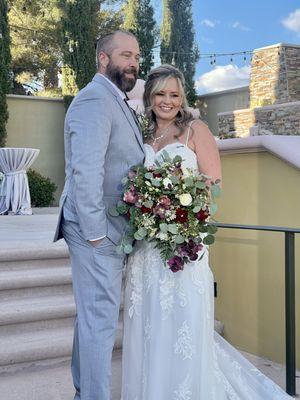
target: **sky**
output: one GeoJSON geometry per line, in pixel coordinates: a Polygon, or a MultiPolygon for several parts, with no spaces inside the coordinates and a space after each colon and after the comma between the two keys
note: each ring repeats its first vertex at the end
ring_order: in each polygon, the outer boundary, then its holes
{"type": "MultiPolygon", "coordinates": [[[[200,54],[229,53],[242,52],[280,43],[300,44],[300,0],[253,0],[249,1],[237,0],[193,0],[193,11],[196,40],[200,50],[200,54]]],[[[245,54],[234,56],[230,61],[231,56],[221,57],[216,57],[216,63],[210,65],[211,59],[200,59],[197,65],[195,78],[197,93],[202,94],[248,85],[249,81],[250,67],[250,56],[246,54],[246,62],[244,58],[245,54]]],[[[161,19],[161,0],[152,0],[155,9],[158,23],[161,19]]]]}

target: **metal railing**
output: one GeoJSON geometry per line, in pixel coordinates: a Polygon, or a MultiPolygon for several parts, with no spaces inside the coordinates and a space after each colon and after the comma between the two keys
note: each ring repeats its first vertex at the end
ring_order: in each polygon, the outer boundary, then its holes
{"type": "Polygon", "coordinates": [[[283,233],[285,234],[285,322],[286,352],[286,391],[289,395],[294,396],[296,395],[296,336],[295,317],[296,319],[295,310],[295,234],[300,233],[300,229],[289,228],[285,227],[262,226],[250,225],[241,225],[233,224],[215,223],[214,225],[220,228],[237,229],[261,231],[267,231],[283,233]]]}

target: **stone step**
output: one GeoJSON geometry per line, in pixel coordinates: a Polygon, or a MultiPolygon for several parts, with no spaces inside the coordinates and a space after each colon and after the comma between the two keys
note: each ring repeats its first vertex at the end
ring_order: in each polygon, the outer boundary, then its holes
{"type": "MultiPolygon", "coordinates": [[[[73,330],[73,326],[63,326],[59,327],[49,327],[48,329],[39,331],[17,331],[13,334],[2,336],[0,342],[0,375],[5,375],[29,368],[33,366],[39,366],[40,362],[44,367],[48,364],[58,363],[63,359],[67,359],[71,357],[73,330]]],[[[120,317],[115,343],[114,350],[122,348],[122,318],[120,317]]]]}
{"type": "Polygon", "coordinates": [[[73,295],[62,295],[48,296],[10,301],[4,301],[0,303],[0,326],[12,324],[22,324],[28,322],[40,321],[51,319],[75,317],[75,305],[73,295]]]}
{"type": "Polygon", "coordinates": [[[4,290],[17,289],[31,287],[48,286],[70,284],[71,282],[71,269],[69,265],[68,259],[62,260],[43,260],[44,265],[40,266],[40,261],[34,260],[28,266],[28,260],[24,266],[20,261],[19,265],[15,262],[8,263],[4,266],[0,264],[0,291],[4,290]],[[58,261],[61,263],[58,265],[58,261]]]}

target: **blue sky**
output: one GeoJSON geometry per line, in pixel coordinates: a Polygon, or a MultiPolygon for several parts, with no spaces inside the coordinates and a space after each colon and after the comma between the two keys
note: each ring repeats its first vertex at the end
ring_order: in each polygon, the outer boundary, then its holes
{"type": "MultiPolygon", "coordinates": [[[[196,34],[196,38],[201,53],[229,53],[250,50],[282,42],[300,45],[300,2],[295,0],[253,0],[249,1],[237,0],[193,0],[194,23],[196,34]]],[[[250,65],[249,56],[244,63],[243,56],[233,56],[233,62],[230,62],[230,57],[217,57],[216,62],[212,67],[208,58],[198,61],[195,79],[198,93],[208,92],[246,85],[249,79],[250,65]]],[[[161,0],[153,0],[158,21],[161,17],[161,0]]]]}

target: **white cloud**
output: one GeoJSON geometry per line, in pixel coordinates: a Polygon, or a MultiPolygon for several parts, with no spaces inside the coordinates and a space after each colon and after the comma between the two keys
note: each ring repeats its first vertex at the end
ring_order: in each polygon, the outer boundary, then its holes
{"type": "Polygon", "coordinates": [[[213,43],[213,40],[212,39],[207,37],[201,36],[200,40],[206,43],[211,44],[213,43]]]}
{"type": "Polygon", "coordinates": [[[289,16],[282,20],[282,24],[288,29],[292,31],[298,33],[296,34],[300,35],[300,9],[296,9],[295,11],[289,14],[289,16]]]}
{"type": "Polygon", "coordinates": [[[207,19],[205,19],[201,21],[201,25],[204,25],[211,28],[214,28],[218,22],[219,21],[214,21],[207,19]]]}
{"type": "Polygon", "coordinates": [[[246,26],[244,26],[241,22],[237,21],[235,21],[235,22],[231,24],[231,27],[235,29],[238,29],[244,31],[250,31],[250,28],[246,26]]]}
{"type": "Polygon", "coordinates": [[[247,66],[239,67],[235,65],[230,64],[223,66],[216,66],[213,70],[202,75],[198,78],[195,84],[197,90],[199,94],[201,94],[235,88],[248,85],[249,81],[250,71],[251,67],[247,66]]]}

